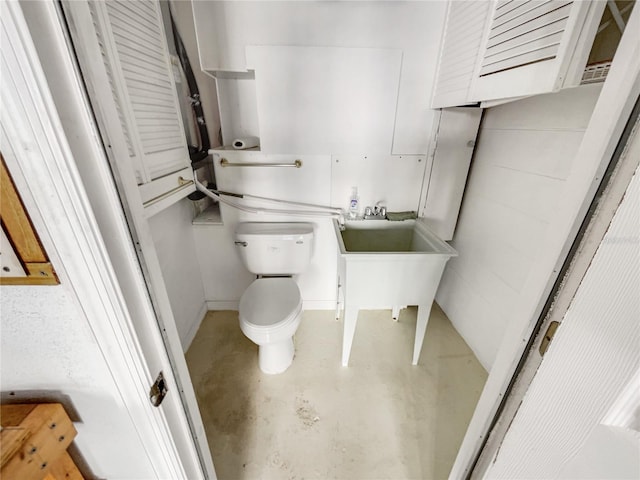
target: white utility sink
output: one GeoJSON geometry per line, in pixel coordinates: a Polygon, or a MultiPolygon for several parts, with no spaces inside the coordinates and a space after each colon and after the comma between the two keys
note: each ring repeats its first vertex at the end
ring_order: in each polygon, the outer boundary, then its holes
{"type": "Polygon", "coordinates": [[[420,355],[432,303],[447,261],[458,254],[454,249],[435,235],[428,227],[424,219],[393,221],[383,220],[359,220],[347,221],[343,230],[335,219],[334,226],[339,248],[338,255],[338,318],[340,311],[340,291],[343,299],[344,323],[342,365],[347,367],[356,326],[359,309],[392,309],[392,317],[397,320],[400,308],[409,305],[418,305],[418,312],[412,364],[416,365],[420,355]]]}

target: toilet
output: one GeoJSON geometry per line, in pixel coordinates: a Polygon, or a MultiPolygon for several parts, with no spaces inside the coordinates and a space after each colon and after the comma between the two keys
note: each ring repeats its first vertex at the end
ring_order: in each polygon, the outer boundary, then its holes
{"type": "Polygon", "coordinates": [[[287,223],[246,222],[238,224],[235,234],[235,243],[245,267],[258,277],[242,295],[239,305],[239,321],[242,332],[259,347],[259,367],[264,373],[271,374],[283,373],[291,364],[294,356],[293,337],[300,323],[302,311],[302,300],[299,288],[293,277],[306,269],[311,259],[313,249],[314,225],[310,223],[287,223]]]}

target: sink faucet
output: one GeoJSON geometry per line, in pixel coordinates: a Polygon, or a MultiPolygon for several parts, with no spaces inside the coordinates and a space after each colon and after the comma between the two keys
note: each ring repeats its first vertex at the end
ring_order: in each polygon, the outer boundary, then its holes
{"type": "Polygon", "coordinates": [[[340,212],[337,217],[337,221],[339,226],[339,230],[342,231],[346,230],[345,219],[345,211],[342,209],[341,208],[340,212]]]}
{"type": "Polygon", "coordinates": [[[387,211],[386,206],[383,205],[383,200],[376,202],[374,207],[367,206],[365,209],[364,219],[374,219],[385,220],[387,211]]]}

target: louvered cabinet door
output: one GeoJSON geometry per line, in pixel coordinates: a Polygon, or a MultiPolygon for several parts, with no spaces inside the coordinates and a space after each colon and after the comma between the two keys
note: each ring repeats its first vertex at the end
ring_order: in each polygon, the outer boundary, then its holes
{"type": "Polygon", "coordinates": [[[159,4],[156,0],[141,0],[77,1],[64,2],[64,11],[69,21],[72,38],[80,66],[108,153],[120,176],[134,177],[147,215],[152,214],[194,191],[189,157],[159,4]]]}
{"type": "Polygon", "coordinates": [[[449,2],[434,91],[432,99],[432,108],[442,108],[466,105],[475,102],[469,94],[490,12],[492,4],[487,1],[463,0],[449,2]]]}
{"type": "Polygon", "coordinates": [[[468,98],[483,101],[547,93],[579,85],[580,81],[606,2],[602,1],[524,0],[503,0],[493,3],[490,25],[486,31],[468,98]]]}

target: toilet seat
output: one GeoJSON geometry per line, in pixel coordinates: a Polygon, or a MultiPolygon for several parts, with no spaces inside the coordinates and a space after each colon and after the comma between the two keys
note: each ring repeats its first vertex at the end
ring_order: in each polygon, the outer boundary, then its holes
{"type": "Polygon", "coordinates": [[[256,332],[272,333],[288,326],[297,320],[302,309],[302,300],[299,288],[294,280],[289,277],[276,277],[274,278],[261,278],[256,280],[249,286],[240,299],[239,310],[240,321],[243,325],[243,330],[247,329],[256,332]]]}

